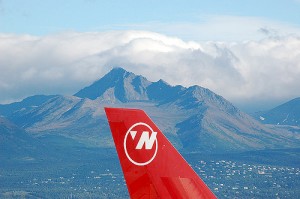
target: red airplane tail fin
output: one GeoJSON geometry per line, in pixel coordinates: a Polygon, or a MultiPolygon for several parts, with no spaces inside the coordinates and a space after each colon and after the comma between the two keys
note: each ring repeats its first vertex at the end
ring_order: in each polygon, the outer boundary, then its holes
{"type": "Polygon", "coordinates": [[[216,198],[216,197],[188,164],[158,128],[151,120],[144,111],[136,109],[105,108],[106,113],[113,137],[125,179],[131,199],[132,198],[216,198]]]}

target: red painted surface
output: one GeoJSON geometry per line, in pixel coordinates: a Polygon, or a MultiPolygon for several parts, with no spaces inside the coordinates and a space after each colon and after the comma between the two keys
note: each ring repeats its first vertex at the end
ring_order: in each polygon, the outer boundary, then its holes
{"type": "Polygon", "coordinates": [[[216,198],[216,197],[188,164],[158,128],[151,120],[144,111],[136,109],[105,108],[106,113],[113,137],[130,196],[132,198],[207,198],[216,198]]]}

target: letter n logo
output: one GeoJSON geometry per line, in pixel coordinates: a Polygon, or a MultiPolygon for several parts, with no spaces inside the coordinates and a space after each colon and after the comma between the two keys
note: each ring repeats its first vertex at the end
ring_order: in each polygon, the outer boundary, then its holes
{"type": "Polygon", "coordinates": [[[156,135],[157,137],[157,132],[154,132],[151,127],[147,124],[143,123],[140,122],[133,125],[129,128],[125,136],[124,141],[124,147],[125,153],[128,159],[134,164],[139,166],[143,166],[149,164],[155,157],[157,152],[158,146],[157,140],[156,135]]]}

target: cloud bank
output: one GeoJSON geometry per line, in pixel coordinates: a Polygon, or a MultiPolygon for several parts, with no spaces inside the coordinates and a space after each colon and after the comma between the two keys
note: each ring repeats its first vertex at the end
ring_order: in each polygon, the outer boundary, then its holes
{"type": "MultiPolygon", "coordinates": [[[[231,101],[240,104],[252,102],[277,102],[295,97],[300,95],[300,38],[296,36],[272,36],[259,41],[235,42],[187,42],[175,37],[171,37],[153,32],[141,31],[114,31],[110,32],[87,32],[83,33],[73,32],[67,32],[53,35],[43,36],[0,34],[0,102],[4,103],[14,101],[35,94],[72,94],[96,80],[109,71],[112,67],[121,66],[130,71],[145,76],[152,81],[163,79],[173,85],[181,84],[186,86],[199,85],[210,89],[231,101]]],[[[266,34],[271,34],[273,30],[261,29],[266,34]]]]}

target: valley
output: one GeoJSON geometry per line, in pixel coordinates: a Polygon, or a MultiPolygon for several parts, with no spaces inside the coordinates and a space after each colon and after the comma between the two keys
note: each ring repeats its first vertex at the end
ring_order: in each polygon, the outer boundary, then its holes
{"type": "MultiPolygon", "coordinates": [[[[122,172],[118,160],[116,152],[112,149],[103,150],[95,149],[77,148],[74,153],[64,157],[51,157],[40,160],[5,160],[0,166],[0,194],[1,198],[70,198],[129,198],[122,172]]],[[[216,154],[212,155],[198,154],[184,154],[184,156],[194,169],[219,198],[274,198],[278,197],[289,198],[297,198],[300,194],[298,187],[300,186],[300,160],[294,158],[300,155],[300,149],[291,150],[263,151],[233,154],[216,154]]]]}
{"type": "MultiPolygon", "coordinates": [[[[121,68],[115,68],[97,81],[79,91],[72,96],[64,95],[41,95],[31,96],[21,101],[0,106],[0,198],[123,198],[129,197],[106,117],[104,113],[104,107],[138,108],[145,110],[160,129],[172,143],[182,154],[204,181],[219,198],[299,198],[300,174],[300,137],[298,123],[298,111],[285,123],[278,125],[269,121],[281,121],[289,113],[287,107],[294,107],[285,105],[281,113],[278,107],[275,112],[280,117],[263,122],[243,112],[223,97],[205,88],[198,86],[193,86],[186,88],[180,85],[172,86],[162,80],[151,82],[144,77],[136,75],[121,68]]],[[[272,115],[272,111],[264,115],[272,115]]]]}

